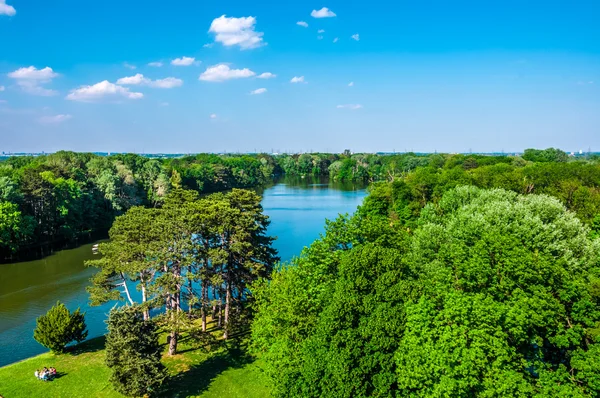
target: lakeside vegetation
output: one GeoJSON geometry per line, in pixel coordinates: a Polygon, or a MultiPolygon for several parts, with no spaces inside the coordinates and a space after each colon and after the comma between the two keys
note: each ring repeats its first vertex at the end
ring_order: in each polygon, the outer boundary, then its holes
{"type": "MultiPolygon", "coordinates": [[[[117,217],[110,231],[111,241],[98,246],[103,257],[87,264],[99,268],[89,289],[92,304],[121,300],[138,313],[137,326],[128,328],[124,339],[108,337],[110,341],[146,341],[143,347],[154,347],[155,330],[160,330],[160,358],[133,343],[127,353],[111,352],[107,369],[102,350],[94,358],[102,368],[91,387],[53,381],[67,395],[100,395],[115,388],[114,376],[142,383],[139,390],[152,395],[198,395],[201,391],[195,383],[220,365],[211,358],[229,352],[226,362],[246,371],[230,381],[233,395],[246,390],[278,397],[522,396],[527,397],[563,396],[592,397],[600,395],[600,166],[597,158],[571,160],[562,150],[526,150],[522,158],[434,154],[423,156],[408,154],[374,157],[345,154],[326,167],[331,177],[343,180],[359,178],[373,181],[366,199],[354,215],[342,215],[326,222],[326,233],[289,263],[278,266],[258,194],[240,189],[199,197],[215,187],[198,183],[203,166],[188,159],[175,159],[167,192],[159,202],[132,206],[117,217]],[[149,359],[148,366],[166,366],[169,377],[144,380],[122,354],[149,359]],[[127,285],[134,284],[142,291],[142,302],[132,300],[127,285]],[[203,352],[189,361],[190,352],[203,352]]],[[[290,174],[311,155],[256,160],[263,179],[278,172],[290,174]]],[[[69,354],[53,357],[60,365],[81,376],[84,357],[69,354]]],[[[44,359],[45,355],[0,369],[0,379],[44,359]]],[[[114,309],[108,322],[116,321],[114,309]]],[[[313,168],[314,176],[324,169],[313,168]]]]}
{"type": "Polygon", "coordinates": [[[178,188],[194,190],[200,193],[212,193],[231,189],[256,187],[270,182],[278,175],[328,177],[334,180],[371,182],[403,179],[415,186],[413,196],[421,195],[421,205],[440,196],[440,187],[433,193],[431,187],[470,184],[482,187],[504,187],[518,192],[547,193],[560,198],[587,223],[598,213],[598,155],[570,158],[562,151],[550,148],[546,150],[526,150],[523,157],[438,154],[417,155],[412,153],[383,155],[371,154],[324,154],[320,153],[289,155],[225,155],[203,154],[178,158],[153,159],[135,154],[119,154],[108,156],[63,151],[48,155],[12,157],[0,161],[0,260],[7,260],[19,253],[32,253],[52,244],[73,242],[97,232],[105,234],[116,217],[134,206],[160,207],[171,190],[178,188]]]}

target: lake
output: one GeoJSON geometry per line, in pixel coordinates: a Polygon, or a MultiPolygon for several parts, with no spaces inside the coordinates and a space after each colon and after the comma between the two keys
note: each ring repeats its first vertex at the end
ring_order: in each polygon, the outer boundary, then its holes
{"type": "MultiPolygon", "coordinates": [[[[73,249],[63,250],[39,260],[0,265],[0,367],[48,351],[33,339],[36,318],[44,313],[60,299],[71,311],[79,307],[85,312],[90,338],[104,334],[107,314],[114,303],[92,308],[88,304],[88,295],[85,289],[95,269],[86,269],[83,261],[94,258],[91,243],[73,249]]],[[[366,194],[363,184],[339,183],[323,180],[285,178],[268,187],[256,189],[263,197],[262,205],[271,222],[267,233],[278,238],[274,244],[283,262],[289,260],[300,253],[301,249],[316,239],[324,230],[325,219],[332,219],[341,213],[353,213],[366,194]]]]}

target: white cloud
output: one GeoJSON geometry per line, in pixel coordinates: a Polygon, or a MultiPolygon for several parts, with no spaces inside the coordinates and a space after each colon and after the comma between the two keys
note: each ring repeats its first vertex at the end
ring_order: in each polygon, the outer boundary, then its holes
{"type": "Polygon", "coordinates": [[[138,92],[131,92],[128,88],[111,83],[106,80],[90,86],[81,86],[80,88],[72,90],[70,94],[65,98],[68,100],[84,102],[92,102],[104,99],[139,99],[143,98],[143,94],[138,92]]]}
{"type": "Polygon", "coordinates": [[[55,124],[63,122],[68,120],[72,118],[72,115],[68,114],[57,114],[59,115],[49,116],[44,116],[39,119],[40,123],[45,124],[55,124]]]}
{"type": "Polygon", "coordinates": [[[289,81],[292,83],[304,83],[305,81],[304,76],[299,76],[301,77],[294,77],[289,81]]]}
{"type": "Polygon", "coordinates": [[[163,107],[169,106],[169,103],[167,102],[161,102],[159,105],[163,107]]]}
{"type": "Polygon", "coordinates": [[[267,44],[263,42],[263,33],[255,31],[256,18],[251,16],[238,18],[232,17],[227,17],[224,15],[213,20],[210,27],[209,32],[215,33],[215,41],[221,43],[225,46],[233,46],[238,45],[242,50],[256,48],[267,44]]]}
{"type": "Polygon", "coordinates": [[[118,79],[116,83],[119,85],[143,85],[156,88],[172,88],[181,86],[183,84],[183,80],[172,77],[168,77],[163,79],[152,80],[143,76],[144,75],[139,73],[133,76],[118,79]]]}
{"type": "Polygon", "coordinates": [[[207,43],[203,45],[203,48],[212,48],[214,44],[215,43],[207,43]]]}
{"type": "Polygon", "coordinates": [[[129,69],[134,70],[137,68],[135,65],[130,64],[126,62],[125,63],[124,61],[123,66],[129,69]]]}
{"type": "Polygon", "coordinates": [[[213,114],[210,115],[211,120],[212,119],[216,119],[217,117],[217,115],[213,113],[213,114]]]}
{"type": "Polygon", "coordinates": [[[309,26],[307,22],[303,21],[298,21],[296,24],[303,27],[307,28],[309,26]]]}
{"type": "Polygon", "coordinates": [[[321,18],[334,17],[337,15],[326,7],[321,8],[323,9],[318,10],[314,10],[311,12],[311,16],[315,18],[321,18]]]}
{"type": "Polygon", "coordinates": [[[266,88],[260,88],[255,90],[254,90],[249,93],[252,95],[262,94],[268,91],[267,90],[266,88]]]}
{"type": "Polygon", "coordinates": [[[0,15],[14,16],[16,13],[16,12],[15,8],[11,6],[6,4],[6,0],[0,0],[0,15]]]}
{"type": "Polygon", "coordinates": [[[163,62],[159,61],[155,61],[157,62],[152,62],[148,63],[148,66],[155,67],[161,67],[163,66],[163,62]]]}
{"type": "Polygon", "coordinates": [[[337,43],[339,39],[340,38],[335,37],[337,38],[334,38],[333,43],[337,43]]]}
{"type": "Polygon", "coordinates": [[[199,80],[205,81],[220,82],[232,79],[247,78],[255,76],[255,72],[254,72],[247,68],[241,69],[232,69],[226,64],[220,64],[208,68],[199,76],[199,80]]]}
{"type": "Polygon", "coordinates": [[[145,81],[149,81],[150,80],[146,78],[145,79],[143,75],[138,73],[134,76],[127,77],[121,78],[117,80],[117,84],[124,85],[136,85],[144,83],[145,81]]]}
{"type": "Polygon", "coordinates": [[[171,65],[178,66],[189,66],[195,63],[196,62],[194,57],[190,57],[182,56],[184,57],[174,59],[171,61],[171,65]]]}
{"type": "Polygon", "coordinates": [[[319,29],[318,32],[320,34],[325,32],[325,30],[323,29],[319,29]]]}
{"type": "Polygon", "coordinates": [[[60,75],[54,72],[49,66],[42,69],[38,69],[33,66],[21,68],[8,74],[8,77],[15,79],[17,83],[21,88],[24,91],[30,94],[44,96],[50,96],[58,94],[55,90],[48,89],[41,86],[43,84],[50,83],[53,78],[54,78],[60,75]]]}
{"type": "Polygon", "coordinates": [[[260,79],[267,79],[274,78],[277,76],[274,74],[269,72],[265,72],[257,76],[256,77],[260,79]]]}
{"type": "Polygon", "coordinates": [[[352,34],[351,38],[357,41],[361,40],[360,39],[359,34],[357,33],[353,35],[352,34]]]}
{"type": "Polygon", "coordinates": [[[344,105],[338,105],[337,108],[340,109],[348,109],[355,110],[363,108],[363,106],[359,104],[346,104],[344,105]]]}
{"type": "Polygon", "coordinates": [[[354,86],[354,82],[349,82],[351,83],[348,83],[349,88],[350,87],[354,86]]]}
{"type": "Polygon", "coordinates": [[[53,78],[59,76],[50,67],[46,67],[42,69],[38,69],[33,66],[29,66],[31,67],[21,68],[8,74],[8,76],[14,79],[36,80],[39,81],[48,81],[53,78]]]}

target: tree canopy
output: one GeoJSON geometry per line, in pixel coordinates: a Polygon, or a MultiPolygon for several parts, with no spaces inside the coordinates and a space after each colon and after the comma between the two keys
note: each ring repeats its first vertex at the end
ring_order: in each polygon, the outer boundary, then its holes
{"type": "Polygon", "coordinates": [[[257,312],[253,328],[254,349],[274,383],[276,396],[386,397],[409,396],[596,396],[600,393],[599,340],[600,313],[599,264],[600,240],[590,238],[590,230],[557,199],[543,195],[522,195],[506,190],[463,186],[448,190],[436,203],[427,202],[412,227],[375,204],[383,197],[383,208],[389,196],[371,197],[354,217],[331,222],[326,233],[289,266],[276,270],[271,281],[264,280],[254,285],[257,312]]]}

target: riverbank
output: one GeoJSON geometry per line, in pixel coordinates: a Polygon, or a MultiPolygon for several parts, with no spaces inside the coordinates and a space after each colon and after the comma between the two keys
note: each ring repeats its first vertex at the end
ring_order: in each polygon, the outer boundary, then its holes
{"type": "MultiPolygon", "coordinates": [[[[180,354],[170,357],[166,355],[166,334],[160,338],[165,348],[163,362],[167,368],[171,377],[161,397],[187,397],[191,396],[208,398],[267,397],[270,392],[267,379],[260,367],[260,363],[254,362],[247,352],[247,338],[242,335],[226,341],[216,339],[217,333],[210,342],[196,342],[188,337],[183,337],[179,346],[180,354]]],[[[84,342],[76,346],[69,352],[63,355],[57,355],[46,353],[0,368],[0,396],[7,398],[32,397],[124,397],[120,393],[116,392],[109,381],[110,370],[105,364],[104,336],[84,342]],[[49,382],[38,381],[34,376],[35,370],[45,367],[56,367],[59,376],[54,380],[49,382]]]]}

